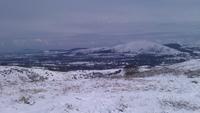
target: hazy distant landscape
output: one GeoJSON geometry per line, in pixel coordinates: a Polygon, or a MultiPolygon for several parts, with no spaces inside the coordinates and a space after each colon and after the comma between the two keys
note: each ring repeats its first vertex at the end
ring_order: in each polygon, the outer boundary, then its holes
{"type": "Polygon", "coordinates": [[[86,48],[78,48],[67,50],[58,50],[36,51],[30,51],[22,53],[17,53],[1,55],[0,64],[6,66],[11,66],[34,67],[38,67],[45,68],[51,70],[58,71],[62,71],[67,72],[65,71],[80,70],[98,70],[118,68],[122,68],[129,65],[134,66],[152,66],[152,67],[160,65],[166,65],[183,62],[192,59],[196,59],[200,58],[200,47],[192,45],[186,45],[175,43],[161,44],[149,41],[143,41],[141,40],[123,44],[113,46],[113,47],[86,48]]]}

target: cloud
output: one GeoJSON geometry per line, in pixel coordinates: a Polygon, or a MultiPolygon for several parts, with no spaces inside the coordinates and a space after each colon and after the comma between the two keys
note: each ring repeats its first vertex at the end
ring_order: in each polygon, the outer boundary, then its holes
{"type": "Polygon", "coordinates": [[[7,44],[10,46],[6,48],[35,48],[41,48],[45,49],[54,48],[69,48],[81,46],[81,47],[96,46],[110,45],[118,43],[124,40],[120,38],[125,38],[127,41],[139,38],[153,39],[152,37],[162,40],[167,36],[173,38],[177,36],[187,37],[188,35],[194,34],[197,38],[199,27],[200,14],[199,9],[200,1],[196,0],[83,0],[31,0],[33,1],[25,0],[0,0],[0,34],[1,44],[5,49],[7,44]],[[24,42],[20,46],[12,41],[15,40],[24,42]],[[165,34],[163,35],[157,35],[159,34],[165,34]],[[42,46],[41,43],[45,43],[42,46]],[[101,43],[94,43],[99,42],[101,43]]]}

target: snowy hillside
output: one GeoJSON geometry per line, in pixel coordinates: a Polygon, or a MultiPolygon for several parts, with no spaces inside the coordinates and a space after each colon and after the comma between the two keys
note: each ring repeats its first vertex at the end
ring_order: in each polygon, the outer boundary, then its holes
{"type": "Polygon", "coordinates": [[[96,78],[102,77],[105,78],[115,76],[122,76],[122,72],[120,71],[121,69],[100,70],[91,70],[86,71],[82,70],[65,72],[61,72],[51,71],[43,69],[37,68],[25,68],[14,66],[0,66],[0,82],[5,83],[19,83],[38,82],[52,81],[56,80],[57,81],[77,79],[96,78]]]}
{"type": "Polygon", "coordinates": [[[175,64],[172,66],[171,67],[175,69],[184,70],[188,70],[193,71],[200,70],[200,59],[192,59],[194,60],[190,60],[182,63],[175,64]]]}
{"type": "Polygon", "coordinates": [[[148,41],[134,41],[136,42],[131,42],[126,44],[118,45],[113,48],[116,52],[122,52],[143,53],[158,54],[163,54],[167,55],[166,54],[170,55],[175,54],[179,54],[180,52],[174,49],[164,46],[163,45],[148,41]]]}
{"type": "MultiPolygon", "coordinates": [[[[0,66],[0,109],[2,113],[153,113],[200,113],[200,78],[197,76],[191,78],[184,74],[174,73],[157,73],[157,75],[151,76],[153,69],[146,67],[141,67],[139,73],[147,72],[145,77],[126,77],[123,69],[99,70],[82,71],[58,72],[50,71],[43,69],[34,68],[8,67],[0,66]]],[[[177,70],[181,69],[185,71],[194,69],[196,70],[200,69],[199,60],[193,60],[182,63],[173,65],[168,67],[177,70]]],[[[165,70],[167,67],[157,67],[157,69],[165,70]]]]}
{"type": "Polygon", "coordinates": [[[94,48],[90,49],[79,50],[75,52],[77,52],[87,54],[91,53],[106,52],[123,53],[141,54],[149,54],[166,55],[173,55],[180,54],[181,52],[175,49],[171,48],[168,47],[160,44],[148,41],[135,41],[133,42],[132,42],[124,44],[117,45],[113,47],[94,48]]]}

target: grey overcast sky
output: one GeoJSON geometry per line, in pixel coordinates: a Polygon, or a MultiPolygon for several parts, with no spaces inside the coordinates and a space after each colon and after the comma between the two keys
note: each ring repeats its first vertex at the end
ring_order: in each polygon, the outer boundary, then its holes
{"type": "Polygon", "coordinates": [[[181,40],[190,41],[195,40],[195,42],[199,42],[200,37],[200,0],[0,0],[0,51],[13,51],[27,49],[67,49],[77,47],[87,47],[108,46],[140,39],[144,40],[169,41],[177,41],[181,40]]]}

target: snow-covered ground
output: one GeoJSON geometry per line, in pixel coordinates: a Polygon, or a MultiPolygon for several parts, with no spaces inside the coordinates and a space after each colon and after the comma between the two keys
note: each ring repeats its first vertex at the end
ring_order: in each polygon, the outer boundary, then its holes
{"type": "MultiPolygon", "coordinates": [[[[120,69],[118,69],[99,71],[86,71],[60,72],[56,72],[40,69],[31,69],[16,67],[0,67],[0,112],[3,113],[200,113],[200,78],[198,77],[189,78],[185,75],[162,74],[148,77],[134,78],[127,78],[122,76],[123,72],[118,73],[119,78],[114,78],[103,77],[97,78],[83,77],[86,75],[103,73],[105,75],[111,75],[120,69]],[[32,80],[31,75],[39,76],[41,77],[32,80]]],[[[196,64],[196,70],[198,66],[198,60],[175,65],[170,67],[178,67],[179,69],[187,64],[194,65],[196,64]]]]}
{"type": "Polygon", "coordinates": [[[164,46],[164,45],[149,41],[139,40],[141,41],[136,41],[123,44],[117,45],[113,47],[104,47],[96,48],[84,49],[75,51],[75,53],[81,53],[86,54],[93,53],[97,53],[101,51],[110,51],[118,53],[131,53],[136,55],[137,54],[143,54],[141,53],[149,54],[166,55],[175,55],[183,53],[175,49],[167,47],[168,46],[164,46]]]}

